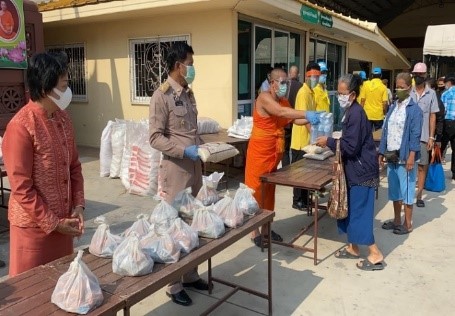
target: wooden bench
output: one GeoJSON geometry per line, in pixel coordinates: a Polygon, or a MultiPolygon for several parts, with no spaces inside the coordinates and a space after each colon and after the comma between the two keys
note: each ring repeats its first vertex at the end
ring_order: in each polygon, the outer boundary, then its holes
{"type": "MultiPolygon", "coordinates": [[[[235,289],[219,301],[223,302],[238,290],[245,291],[268,300],[268,307],[269,315],[272,315],[271,252],[270,247],[268,253],[268,293],[263,293],[216,278],[212,275],[211,258],[262,225],[272,223],[275,212],[262,211],[249,219],[241,227],[227,230],[224,236],[218,239],[210,239],[200,238],[200,246],[189,254],[182,256],[177,263],[169,264],[155,264],[152,274],[138,277],[124,277],[112,272],[112,259],[100,258],[89,253],[86,249],[82,259],[99,280],[104,296],[104,301],[102,305],[89,313],[88,315],[114,315],[123,308],[124,315],[129,315],[131,307],[191,270],[204,262],[208,260],[208,280],[210,287],[215,282],[221,282],[235,289]]],[[[50,301],[51,295],[60,276],[67,271],[76,254],[72,254],[54,261],[46,265],[37,267],[0,283],[0,315],[72,315],[61,310],[50,301]]],[[[221,302],[216,302],[205,314],[211,313],[221,302]]],[[[268,236],[272,236],[269,230],[268,236]]]]}

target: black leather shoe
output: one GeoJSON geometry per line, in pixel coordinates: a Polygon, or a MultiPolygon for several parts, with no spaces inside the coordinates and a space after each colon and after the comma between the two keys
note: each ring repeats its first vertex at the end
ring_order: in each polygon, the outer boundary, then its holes
{"type": "Polygon", "coordinates": [[[204,291],[208,291],[209,290],[209,286],[207,282],[205,280],[201,279],[198,280],[194,282],[188,283],[183,283],[183,286],[186,287],[192,287],[198,290],[204,291]]]}
{"type": "Polygon", "coordinates": [[[184,306],[188,306],[192,304],[192,300],[191,299],[185,291],[186,290],[183,290],[175,294],[166,293],[168,297],[170,297],[174,303],[184,306]]]}

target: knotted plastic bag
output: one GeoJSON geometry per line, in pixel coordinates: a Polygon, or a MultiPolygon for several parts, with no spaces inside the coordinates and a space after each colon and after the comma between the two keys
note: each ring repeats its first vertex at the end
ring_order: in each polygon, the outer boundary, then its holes
{"type": "Polygon", "coordinates": [[[216,203],[213,208],[214,212],[222,218],[224,223],[228,227],[234,228],[243,225],[244,219],[244,215],[241,209],[236,208],[232,198],[230,196],[228,190],[223,199],[216,203]]]}
{"type": "Polygon", "coordinates": [[[112,262],[112,268],[114,273],[124,276],[138,276],[145,275],[151,273],[153,269],[154,263],[151,257],[142,250],[139,243],[139,238],[137,234],[133,232],[130,236],[125,238],[125,239],[117,248],[114,252],[112,262]]]}
{"type": "Polygon", "coordinates": [[[204,208],[195,211],[191,227],[198,232],[199,236],[209,238],[218,238],[225,233],[225,229],[223,221],[212,209],[211,207],[209,208],[204,207],[204,208]]]}
{"type": "Polygon", "coordinates": [[[166,232],[169,228],[174,220],[178,218],[178,214],[177,210],[165,201],[161,199],[161,201],[153,210],[150,217],[150,221],[154,226],[154,231],[160,235],[166,232]]]}
{"type": "Polygon", "coordinates": [[[253,195],[254,190],[242,183],[240,183],[239,188],[236,193],[233,200],[234,206],[245,214],[250,216],[256,214],[259,210],[259,206],[253,195]]]}
{"type": "Polygon", "coordinates": [[[203,176],[203,184],[201,188],[198,193],[196,198],[201,201],[203,205],[208,206],[213,204],[220,200],[219,195],[217,191],[217,187],[219,182],[224,175],[224,173],[215,172],[208,176],[203,176]]]}
{"type": "Polygon", "coordinates": [[[137,220],[133,223],[131,227],[126,230],[123,234],[124,237],[130,237],[132,233],[136,233],[139,237],[140,238],[146,235],[151,231],[151,227],[149,222],[147,220],[147,215],[143,214],[139,214],[137,217],[137,220]]]}
{"type": "Polygon", "coordinates": [[[123,238],[121,236],[115,235],[110,232],[109,225],[107,225],[106,221],[104,216],[99,216],[93,221],[99,225],[92,238],[89,248],[89,252],[98,257],[111,258],[114,252],[118,245],[122,242],[123,238]]]}
{"type": "Polygon", "coordinates": [[[159,235],[154,232],[150,232],[150,233],[143,237],[140,242],[140,245],[143,251],[149,255],[155,262],[162,263],[174,263],[178,261],[180,256],[180,247],[172,238],[168,233],[166,233],[159,235]]]}
{"type": "Polygon", "coordinates": [[[204,207],[202,202],[193,197],[191,187],[189,187],[184,190],[180,191],[176,196],[172,205],[178,212],[181,217],[188,219],[192,219],[195,211],[204,207]]]}
{"type": "Polygon", "coordinates": [[[67,312],[81,314],[85,314],[99,306],[103,303],[104,298],[97,278],[90,270],[82,260],[83,251],[79,249],[77,256],[70,265],[69,269],[59,278],[51,297],[51,302],[67,312]]]}
{"type": "Polygon", "coordinates": [[[190,226],[181,219],[177,217],[173,222],[171,226],[168,231],[168,232],[173,239],[180,247],[182,252],[189,253],[193,249],[199,246],[198,232],[196,231],[190,226]]]}

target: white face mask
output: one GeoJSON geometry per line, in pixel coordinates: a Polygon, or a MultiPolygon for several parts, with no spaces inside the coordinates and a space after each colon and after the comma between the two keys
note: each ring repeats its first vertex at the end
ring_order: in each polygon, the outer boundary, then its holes
{"type": "Polygon", "coordinates": [[[68,86],[64,93],[54,87],[53,91],[59,96],[59,99],[55,99],[55,98],[49,95],[49,97],[61,110],[65,110],[68,107],[72,100],[72,92],[70,88],[68,86]]]}
{"type": "Polygon", "coordinates": [[[340,107],[344,109],[350,106],[352,102],[349,100],[349,96],[351,95],[347,95],[339,94],[338,96],[338,100],[340,107]]]}

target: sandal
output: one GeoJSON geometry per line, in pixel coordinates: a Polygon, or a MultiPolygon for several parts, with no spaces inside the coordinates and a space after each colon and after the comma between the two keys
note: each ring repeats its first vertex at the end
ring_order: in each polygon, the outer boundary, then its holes
{"type": "Polygon", "coordinates": [[[425,204],[423,200],[419,199],[417,199],[416,204],[417,207],[425,207],[425,204]]]}
{"type": "Polygon", "coordinates": [[[396,228],[401,225],[398,225],[393,222],[393,221],[386,221],[388,222],[384,222],[381,227],[382,227],[382,229],[388,230],[392,230],[396,229],[396,228]]]}
{"type": "MultiPolygon", "coordinates": [[[[271,233],[271,240],[274,241],[283,242],[283,238],[278,234],[272,230],[271,233]]],[[[264,235],[264,239],[266,239],[269,237],[266,235],[264,235]]]]}
{"type": "Polygon", "coordinates": [[[394,234],[401,235],[407,234],[412,232],[413,229],[411,228],[409,229],[403,225],[400,225],[396,227],[393,231],[394,234]]]}
{"type": "MultiPolygon", "coordinates": [[[[255,238],[251,238],[251,240],[257,247],[261,248],[262,235],[261,237],[261,235],[257,236],[255,238]]],[[[268,248],[268,244],[267,243],[263,243],[262,247],[264,248],[268,248]]]]}
{"type": "Polygon", "coordinates": [[[384,265],[383,261],[377,263],[373,263],[368,260],[369,259],[365,259],[356,264],[357,268],[358,268],[364,271],[369,271],[382,270],[384,269],[384,265]]]}
{"type": "Polygon", "coordinates": [[[351,253],[345,248],[340,250],[334,255],[334,256],[339,259],[359,259],[360,257],[359,255],[355,255],[351,253]]]}

